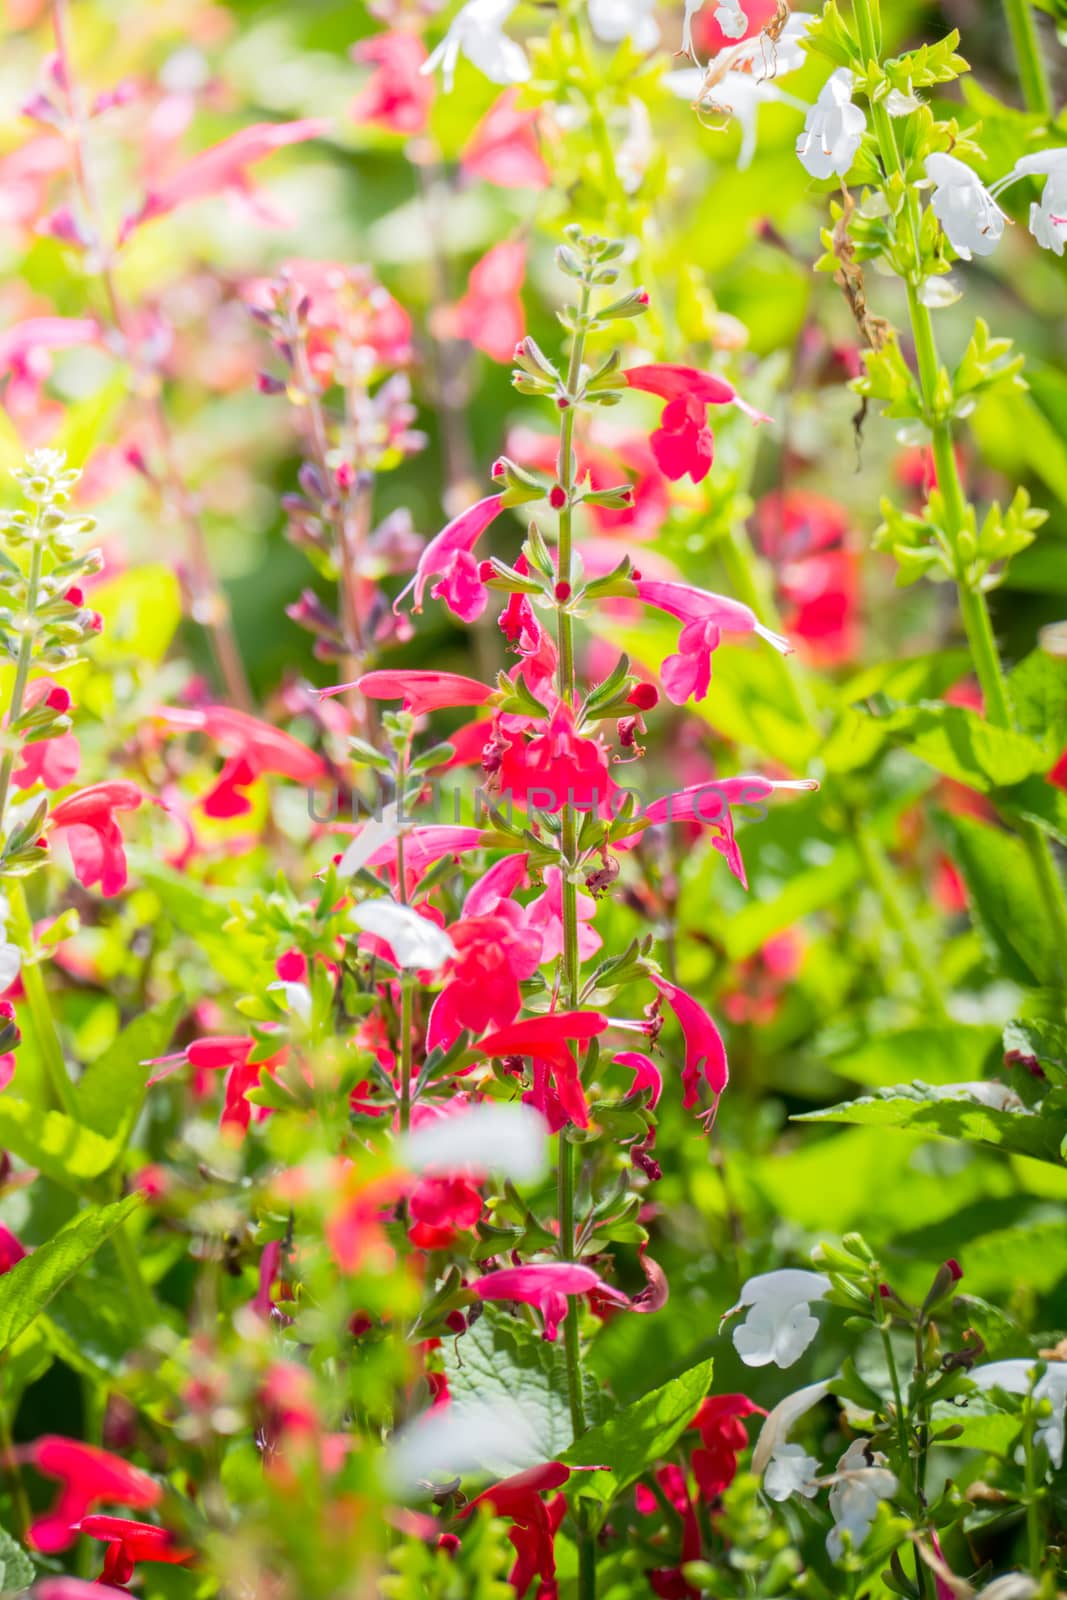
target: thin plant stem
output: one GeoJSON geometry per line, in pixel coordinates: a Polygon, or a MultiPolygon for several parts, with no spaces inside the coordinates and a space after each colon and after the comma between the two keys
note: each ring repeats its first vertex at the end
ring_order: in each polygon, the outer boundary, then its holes
{"type": "Polygon", "coordinates": [[[98,273],[114,327],[122,340],[133,375],[134,387],[152,425],[164,470],[163,482],[186,536],[191,585],[192,617],[206,630],[221,683],[234,706],[251,711],[253,702],[232,622],[228,601],[218,582],[201,520],[179,467],[158,373],[144,366],[132,328],[129,311],[118,288],[112,248],[106,244],[102,213],[87,156],[85,123],[73,69],[70,45],[69,0],[52,0],[53,31],[66,95],[75,183],[93,238],[93,245],[98,261],[98,273]]]}
{"type": "Polygon", "coordinates": [[[1028,1401],[1023,1437],[1026,1529],[1027,1533],[1027,1555],[1029,1571],[1036,1580],[1041,1577],[1043,1545],[1040,1510],[1038,1501],[1035,1456],[1035,1423],[1033,1397],[1028,1401]]]}
{"type": "Polygon", "coordinates": [[[1011,36],[1024,103],[1029,112],[1050,119],[1054,110],[1049,78],[1030,0],[1003,0],[1003,9],[1011,36]]]}
{"type": "MultiPolygon", "coordinates": [[[[921,302],[915,282],[909,279],[906,287],[920,389],[931,439],[938,486],[944,499],[947,531],[954,549],[968,522],[969,507],[956,460],[952,422],[940,413],[936,403],[940,365],[930,309],[921,302]]],[[[990,723],[1009,730],[1013,719],[1008,687],[994,636],[985,593],[979,588],[961,560],[957,563],[957,586],[961,617],[990,723]]],[[[1023,820],[1016,825],[1032,862],[1038,891],[1055,938],[1060,970],[1060,987],[1067,987],[1067,897],[1046,836],[1034,822],[1023,820]]],[[[891,175],[901,172],[901,158],[892,121],[883,103],[871,102],[872,123],[885,171],[891,175]]],[[[860,44],[869,59],[878,59],[878,0],[854,0],[854,13],[860,44]]],[[[918,259],[921,220],[917,195],[909,191],[904,205],[918,259]]]]}
{"type": "MultiPolygon", "coordinates": [[[[9,1481],[14,1536],[24,1544],[31,1519],[31,1512],[28,1497],[19,1462],[15,1456],[11,1422],[6,1404],[0,1402],[0,1464],[9,1481]]],[[[0,1387],[3,1386],[4,1363],[0,1361],[0,1387]]]]}

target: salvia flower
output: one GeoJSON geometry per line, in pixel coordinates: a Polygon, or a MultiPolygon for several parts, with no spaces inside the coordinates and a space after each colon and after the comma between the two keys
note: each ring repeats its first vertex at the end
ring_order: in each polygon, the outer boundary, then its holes
{"type": "Polygon", "coordinates": [[[79,791],[61,801],[49,815],[50,832],[63,838],[69,851],[77,880],[86,888],[98,886],[103,897],[111,897],[121,892],[127,881],[127,865],[123,836],[116,819],[116,812],[137,810],[147,798],[137,784],[124,780],[111,780],[79,791]]]}
{"type": "Polygon", "coordinates": [[[510,363],[516,346],[525,336],[526,326],[521,290],[525,275],[525,247],[521,240],[504,240],[494,245],[470,270],[467,291],[447,319],[450,330],[457,337],[468,341],[496,362],[510,363]]]}
{"type": "Polygon", "coordinates": [[[440,66],[445,89],[450,92],[454,86],[455,71],[461,54],[480,72],[492,82],[501,85],[524,82],[530,77],[530,66],[524,50],[504,33],[503,26],[515,8],[516,0],[467,0],[453,19],[444,37],[422,66],[421,71],[426,75],[440,66]]]}
{"type": "Polygon", "coordinates": [[[624,370],[620,375],[629,387],[657,395],[666,401],[659,428],[650,435],[650,444],[660,469],[667,478],[676,481],[688,474],[694,483],[702,481],[710,470],[714,457],[714,438],[707,422],[708,405],[735,405],[755,423],[770,421],[768,417],[747,404],[724,378],[689,367],[670,364],[649,364],[624,370]]]}
{"type": "Polygon", "coordinates": [[[751,775],[701,783],[662,797],[645,808],[644,819],[650,823],[673,822],[695,822],[712,828],[715,833],[714,846],[724,857],[731,871],[744,888],[748,886],[742,854],[736,839],[732,807],[759,803],[777,791],[810,792],[819,788],[817,780],[770,780],[757,775],[751,775]]]}
{"type": "Polygon", "coordinates": [[[654,15],[655,5],[654,0],[589,0],[588,6],[590,25],[595,36],[603,43],[617,45],[625,39],[630,39],[636,49],[643,52],[654,49],[659,40],[660,31],[654,15]]]}
{"type": "Polygon", "coordinates": [[[744,1321],[733,1330],[733,1343],[744,1364],[755,1367],[773,1364],[783,1369],[793,1365],[814,1340],[819,1328],[818,1320],[811,1314],[811,1304],[825,1297],[832,1286],[827,1275],[799,1269],[784,1269],[755,1276],[744,1284],[738,1304],[725,1314],[729,1317],[745,1307],[748,1313],[744,1321]]]}
{"type": "Polygon", "coordinates": [[[507,89],[476,126],[460,157],[460,168],[467,178],[476,178],[509,190],[520,188],[543,189],[549,185],[550,173],[539,146],[537,135],[538,116],[535,109],[519,110],[516,89],[507,89]]]}
{"type": "Polygon", "coordinates": [[[352,48],[353,59],[375,68],[370,78],[349,107],[349,115],[355,123],[370,123],[388,132],[411,136],[425,131],[434,95],[433,85],[421,71],[428,54],[418,34],[403,29],[399,29],[361,40],[352,48]]]}
{"type": "Polygon", "coordinates": [[[458,674],[428,670],[376,670],[362,675],[358,680],[319,691],[320,698],[330,697],[353,689],[370,699],[402,699],[404,710],[416,715],[422,715],[439,709],[479,705],[490,699],[494,691],[480,681],[458,674]]]}
{"type": "Polygon", "coordinates": [[[1035,1402],[1046,1401],[1049,1407],[1048,1415],[1039,1416],[1034,1441],[1045,1446],[1052,1464],[1058,1471],[1063,1467],[1067,1421],[1067,1363],[1049,1362],[1043,1373],[1039,1375],[1036,1361],[1024,1358],[998,1361],[974,1368],[968,1375],[983,1393],[995,1388],[1017,1395],[1030,1394],[1035,1402]]]}
{"type": "Polygon", "coordinates": [[[507,1268],[485,1275],[471,1286],[473,1292],[481,1301],[500,1300],[529,1305],[539,1310],[544,1322],[544,1338],[551,1342],[556,1339],[559,1326],[566,1314],[568,1296],[596,1293],[599,1299],[621,1307],[629,1307],[628,1296],[603,1281],[593,1269],[577,1263],[553,1262],[507,1268]]]}
{"type": "Polygon", "coordinates": [[[661,976],[653,975],[652,981],[675,1015],[682,1029],[685,1048],[685,1057],[682,1075],[684,1109],[690,1109],[697,1104],[701,1080],[710,1088],[713,1098],[712,1109],[704,1116],[713,1117],[720,1097],[729,1082],[728,1060],[721,1036],[708,1012],[687,992],[661,976]]]}
{"type": "Polygon", "coordinates": [[[667,657],[660,668],[664,691],[673,704],[682,705],[690,699],[703,700],[707,695],[711,678],[711,658],[721,642],[724,633],[756,633],[785,655],[793,649],[785,638],[762,625],[750,608],[737,601],[679,582],[638,579],[634,582],[639,598],[645,603],[667,612],[683,622],[678,653],[667,657]]]}
{"type": "Polygon", "coordinates": [[[231,818],[248,814],[252,809],[252,802],[245,791],[261,776],[268,774],[287,777],[303,785],[313,785],[325,776],[326,766],[322,759],[292,736],[245,712],[223,705],[209,705],[191,709],[163,707],[156,714],[171,729],[200,732],[229,752],[216,782],[199,803],[206,815],[215,818],[231,818]]]}
{"type": "Polygon", "coordinates": [[[61,1491],[51,1510],[37,1517],[29,1529],[28,1540],[32,1548],[47,1554],[54,1554],[68,1549],[77,1541],[79,1523],[99,1504],[113,1504],[135,1509],[150,1509],[162,1500],[162,1488],[151,1476],[111,1453],[75,1440],[56,1435],[44,1435],[27,1447],[19,1447],[19,1454],[45,1476],[61,1480],[61,1491]]]}
{"type": "MultiPolygon", "coordinates": [[[[67,786],[76,776],[80,767],[81,753],[77,737],[72,732],[59,732],[54,737],[38,739],[23,746],[11,779],[18,789],[27,789],[38,783],[50,790],[57,790],[67,786]]],[[[24,710],[28,711],[43,702],[58,716],[67,712],[71,704],[70,691],[48,678],[41,678],[30,685],[25,697],[24,710]]]]}
{"type": "Polygon", "coordinates": [[[535,1578],[541,1580],[537,1593],[546,1599],[555,1593],[555,1536],[566,1510],[565,1496],[558,1494],[546,1504],[541,1495],[561,1488],[570,1478],[570,1470],[560,1463],[551,1462],[530,1469],[503,1480],[473,1498],[461,1514],[462,1519],[471,1516],[481,1504],[490,1507],[495,1514],[513,1522],[509,1537],[516,1551],[516,1560],[507,1580],[517,1595],[524,1595],[535,1578]]]}
{"type": "Polygon", "coordinates": [[[842,67],[832,74],[809,113],[796,147],[797,156],[808,173],[816,179],[826,179],[834,176],[845,177],[851,168],[866,131],[866,114],[852,102],[854,79],[850,70],[842,67]]]}
{"type": "Polygon", "coordinates": [[[89,1537],[108,1543],[99,1583],[125,1586],[132,1577],[137,1562],[182,1564],[192,1559],[193,1551],[180,1547],[171,1531],[156,1525],[108,1515],[92,1514],[81,1519],[77,1530],[89,1537]]]}
{"type": "Polygon", "coordinates": [[[963,260],[970,260],[975,255],[986,256],[994,251],[1004,232],[1006,217],[990,192],[966,163],[946,153],[934,153],[926,158],[926,172],[935,185],[930,204],[955,251],[963,260]]]}
{"type": "Polygon", "coordinates": [[[471,554],[478,540],[503,509],[503,495],[497,494],[482,499],[456,517],[430,541],[420,555],[415,575],[394,602],[394,614],[410,592],[413,596],[412,609],[421,613],[427,582],[436,577],[438,581],[431,592],[434,598],[441,598],[451,611],[464,622],[475,622],[484,610],[488,599],[488,591],[479,574],[479,565],[471,554]]]}
{"type": "Polygon", "coordinates": [[[889,1499],[897,1492],[899,1485],[895,1474],[887,1468],[887,1458],[879,1452],[872,1450],[868,1438],[854,1438],[839,1461],[831,1480],[829,1504],[834,1523],[826,1538],[827,1551],[832,1561],[839,1561],[848,1549],[858,1551],[866,1541],[881,1501],[889,1499]]]}

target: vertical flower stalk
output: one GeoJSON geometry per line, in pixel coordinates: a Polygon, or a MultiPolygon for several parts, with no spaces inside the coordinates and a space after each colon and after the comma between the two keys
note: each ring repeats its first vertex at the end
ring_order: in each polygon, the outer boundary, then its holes
{"type": "Polygon", "coordinates": [[[1003,8],[1017,62],[1021,89],[1027,111],[1050,119],[1054,109],[1048,73],[1030,0],[1003,0],[1003,8]]]}

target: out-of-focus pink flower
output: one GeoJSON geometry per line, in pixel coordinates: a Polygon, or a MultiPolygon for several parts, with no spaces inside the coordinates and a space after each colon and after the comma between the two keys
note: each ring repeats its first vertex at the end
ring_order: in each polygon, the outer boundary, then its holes
{"type": "Polygon", "coordinates": [[[757,804],[777,791],[812,792],[820,787],[816,780],[769,780],[756,774],[696,784],[656,800],[644,810],[643,818],[650,823],[677,822],[696,822],[715,830],[714,847],[724,856],[731,871],[743,886],[748,887],[741,851],[736,840],[731,807],[738,805],[757,804]]]}
{"type": "Polygon", "coordinates": [[[521,110],[517,107],[518,91],[509,87],[498,99],[476,126],[460,157],[461,170],[468,177],[476,177],[505,189],[529,188],[544,189],[550,182],[549,170],[540,151],[537,135],[538,116],[535,109],[521,110]]]}
{"type": "Polygon", "coordinates": [[[731,988],[721,996],[722,1009],[728,1019],[735,1024],[747,1023],[765,1025],[772,1021],[781,1006],[784,987],[798,972],[802,957],[802,944],[795,930],[787,929],[767,940],[754,955],[738,964],[731,977],[731,988]]]}
{"type": "Polygon", "coordinates": [[[306,785],[314,784],[324,777],[327,769],[322,759],[290,735],[244,712],[222,705],[210,705],[191,709],[160,707],[155,715],[171,729],[200,732],[230,752],[214,786],[199,804],[207,815],[218,818],[231,818],[247,814],[253,807],[244,791],[263,774],[283,776],[306,785]]]}
{"type": "MultiPolygon", "coordinates": [[[[264,1057],[260,1041],[244,1036],[219,1036],[194,1040],[182,1051],[144,1063],[160,1068],[148,1081],[150,1087],[168,1077],[182,1065],[190,1065],[197,1074],[224,1070],[227,1074],[220,1125],[247,1129],[252,1119],[253,1107],[246,1097],[248,1091],[258,1087],[262,1070],[273,1072],[288,1060],[288,1046],[264,1057]]],[[[256,1107],[257,1119],[262,1120],[268,1113],[267,1107],[256,1107]]]]}
{"type": "Polygon", "coordinates": [[[349,1274],[358,1274],[370,1265],[386,1268],[393,1262],[394,1254],[384,1231],[382,1218],[389,1215],[407,1188],[408,1180],[405,1176],[393,1174],[366,1181],[349,1165],[341,1175],[338,1204],[327,1219],[325,1231],[328,1245],[340,1269],[349,1274]]]}
{"type": "Polygon", "coordinates": [[[666,401],[659,428],[650,435],[650,444],[660,469],[669,480],[676,481],[688,474],[694,483],[702,482],[714,460],[714,438],[707,421],[708,405],[735,405],[755,423],[771,420],[744,402],[726,380],[690,367],[666,364],[650,364],[622,371],[619,376],[630,387],[654,394],[666,401]]]}
{"type": "MultiPolygon", "coordinates": [[[[562,954],[564,939],[563,916],[563,882],[561,868],[549,865],[544,872],[545,889],[543,894],[530,902],[526,909],[527,922],[530,927],[540,929],[542,936],[541,963],[558,960],[562,954]]],[[[585,962],[602,946],[601,937],[591,925],[596,913],[596,902],[592,896],[581,893],[577,894],[578,946],[580,959],[585,962]]]]}
{"type": "Polygon", "coordinates": [[[324,386],[333,382],[339,363],[358,363],[365,352],[371,352],[382,367],[398,369],[411,361],[413,350],[413,332],[410,314],[374,277],[368,268],[335,261],[295,257],[285,260],[276,277],[251,279],[242,288],[242,298],[253,308],[268,310],[275,308],[280,287],[287,288],[297,300],[303,302],[306,321],[308,357],[313,373],[324,386]]]}
{"type": "MultiPolygon", "coordinates": [[[[326,135],[330,128],[328,119],[308,118],[291,122],[254,124],[196,155],[168,177],[160,180],[149,189],[139,209],[124,220],[120,232],[120,243],[125,241],[137,227],[174,211],[182,205],[223,193],[231,193],[253,203],[257,195],[247,170],[281,148],[326,135]]],[[[260,206],[260,214],[266,220],[266,210],[260,206]]]]}
{"type": "MultiPolygon", "coordinates": [[[[654,1476],[662,1492],[681,1520],[682,1530],[680,1557],[678,1566],[653,1569],[647,1573],[650,1590],[661,1600],[698,1600],[698,1592],[685,1578],[682,1570],[686,1564],[700,1558],[702,1547],[700,1527],[695,1506],[690,1496],[685,1472],[677,1463],[666,1463],[655,1470],[654,1476]]],[[[635,1493],[636,1508],[641,1516],[659,1513],[659,1503],[654,1493],[644,1485],[638,1484],[635,1493]]]]}
{"type": "Polygon", "coordinates": [[[567,1296],[593,1293],[609,1303],[625,1307],[629,1305],[628,1297],[603,1281],[594,1270],[576,1263],[555,1262],[506,1268],[482,1277],[469,1287],[481,1301],[502,1300],[533,1306],[540,1312],[545,1323],[544,1338],[555,1341],[559,1325],[567,1313],[567,1296]]]}
{"type": "Polygon", "coordinates": [[[30,1547],[48,1555],[66,1551],[76,1542],[79,1524],[97,1504],[110,1503],[141,1510],[156,1506],[162,1498],[162,1488],[151,1476],[107,1451],[58,1435],[44,1435],[26,1447],[16,1447],[16,1458],[30,1462],[43,1475],[61,1480],[62,1488],[53,1508],[35,1519],[27,1533],[30,1547]]]}
{"type": "Polygon", "coordinates": [[[701,1079],[707,1084],[713,1096],[713,1104],[706,1117],[713,1118],[720,1098],[729,1081],[728,1061],[721,1035],[707,1011],[684,990],[660,976],[653,974],[652,981],[677,1018],[683,1033],[685,1056],[682,1075],[684,1109],[691,1109],[698,1101],[701,1079]]]}
{"type": "Polygon", "coordinates": [[[458,338],[467,340],[495,361],[505,363],[512,360],[516,346],[525,335],[525,315],[520,291],[525,277],[525,245],[520,241],[502,241],[490,249],[472,268],[468,280],[468,291],[455,307],[450,319],[450,331],[458,338]]]}
{"type": "Polygon", "coordinates": [[[499,783],[502,794],[537,810],[557,813],[569,804],[601,815],[608,809],[615,786],[609,772],[607,756],[598,739],[581,736],[575,730],[572,710],[563,702],[559,702],[542,730],[529,739],[520,733],[508,741],[502,753],[499,770],[499,783]]]}
{"type": "Polygon", "coordinates": [[[761,548],[775,566],[780,593],[787,609],[786,624],[790,634],[806,642],[813,660],[830,666],[856,655],[860,568],[858,553],[848,547],[849,517],[845,508],[833,500],[801,489],[766,495],[759,507],[757,524],[761,548]]]}
{"type": "Polygon", "coordinates": [[[792,647],[786,639],[763,626],[749,607],[737,601],[682,583],[641,579],[634,582],[639,598],[645,603],[667,612],[683,622],[678,653],[665,659],[660,670],[665,693],[674,705],[682,705],[691,697],[699,701],[706,697],[711,679],[711,658],[725,633],[756,633],[783,653],[789,653],[792,647]]]}
{"type": "Polygon", "coordinates": [[[99,1582],[105,1585],[125,1586],[132,1577],[137,1562],[182,1564],[192,1559],[194,1551],[180,1547],[172,1533],[165,1528],[129,1519],[99,1514],[92,1514],[81,1519],[77,1530],[89,1537],[108,1543],[99,1582]]]}
{"type": "MultiPolygon", "coordinates": [[[[13,771],[12,780],[18,789],[27,789],[39,782],[51,791],[66,787],[76,776],[80,766],[80,745],[74,733],[67,732],[25,744],[20,753],[19,765],[13,771]]],[[[42,678],[30,685],[25,697],[25,709],[29,710],[43,702],[59,714],[65,713],[72,703],[69,691],[47,678],[42,678]]]]}
{"type": "Polygon", "coordinates": [[[147,798],[138,786],[125,780],[112,780],[81,790],[60,802],[49,815],[50,832],[62,835],[66,842],[78,881],[88,889],[98,884],[103,897],[110,897],[120,893],[127,883],[127,866],[122,833],[115,819],[115,812],[138,809],[147,798]]]}
{"type": "Polygon", "coordinates": [[[516,1560],[508,1579],[517,1596],[524,1596],[535,1578],[540,1580],[537,1594],[540,1600],[549,1600],[556,1594],[554,1538],[566,1510],[565,1496],[557,1495],[546,1505],[540,1496],[561,1487],[570,1477],[570,1470],[560,1463],[545,1463],[503,1480],[475,1497],[461,1513],[461,1519],[470,1516],[482,1504],[489,1506],[496,1515],[508,1518],[513,1525],[509,1535],[516,1552],[516,1560]]]}
{"type": "MultiPolygon", "coordinates": [[[[668,513],[670,498],[646,435],[594,418],[577,449],[576,482],[580,485],[587,481],[592,490],[603,490],[630,481],[633,497],[630,507],[612,508],[588,504],[585,509],[598,533],[609,535],[625,530],[628,536],[648,539],[660,529],[668,513]]],[[[520,465],[555,475],[558,463],[558,436],[519,425],[508,432],[505,454],[520,465]]],[[[615,559],[605,570],[618,563],[618,547],[612,551],[615,559]]]]}
{"type": "Polygon", "coordinates": [[[482,499],[456,517],[430,541],[420,556],[414,577],[397,598],[393,608],[395,613],[410,591],[413,595],[412,610],[421,613],[426,585],[434,576],[439,580],[431,592],[434,598],[442,599],[453,613],[465,622],[474,622],[484,611],[488,598],[488,590],[479,575],[479,566],[472,553],[477,541],[503,508],[503,496],[498,494],[482,499]]]}
{"type": "Polygon", "coordinates": [[[43,352],[93,343],[100,334],[99,324],[92,318],[71,318],[59,316],[41,316],[23,319],[0,335],[0,376],[31,367],[43,352]]]}
{"type": "Polygon", "coordinates": [[[435,93],[432,77],[419,72],[428,54],[419,36],[406,30],[394,30],[358,41],[352,48],[352,59],[375,68],[369,80],[351,103],[349,115],[356,124],[370,123],[388,132],[404,135],[413,135],[424,132],[435,93]]]}
{"type": "Polygon", "coordinates": [[[353,688],[369,699],[402,699],[404,710],[416,715],[422,715],[438,709],[479,705],[490,699],[494,691],[492,687],[463,675],[425,670],[380,670],[367,673],[354,682],[319,691],[320,697],[329,697],[353,688]]]}
{"type": "Polygon", "coordinates": [[[6,1274],[20,1261],[26,1257],[27,1251],[13,1232],[0,1222],[0,1276],[6,1274]]]}
{"type": "Polygon", "coordinates": [[[459,1173],[424,1174],[418,1179],[408,1199],[408,1209],[413,1225],[408,1229],[411,1242],[421,1249],[447,1248],[454,1244],[458,1233],[472,1229],[478,1221],[484,1208],[483,1198],[475,1181],[469,1176],[459,1173]]]}

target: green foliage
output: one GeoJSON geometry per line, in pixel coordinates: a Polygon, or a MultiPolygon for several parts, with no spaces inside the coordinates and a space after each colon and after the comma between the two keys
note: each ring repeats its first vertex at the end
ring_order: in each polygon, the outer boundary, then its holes
{"type": "Polygon", "coordinates": [[[33,1583],[36,1574],[33,1562],[19,1544],[7,1531],[0,1527],[0,1593],[6,1596],[21,1594],[33,1583]]]}
{"type": "Polygon", "coordinates": [[[33,1321],[63,1287],[122,1225],[140,1203],[140,1196],[131,1196],[121,1201],[81,1212],[56,1234],[0,1278],[0,1353],[4,1352],[33,1321]]]}

